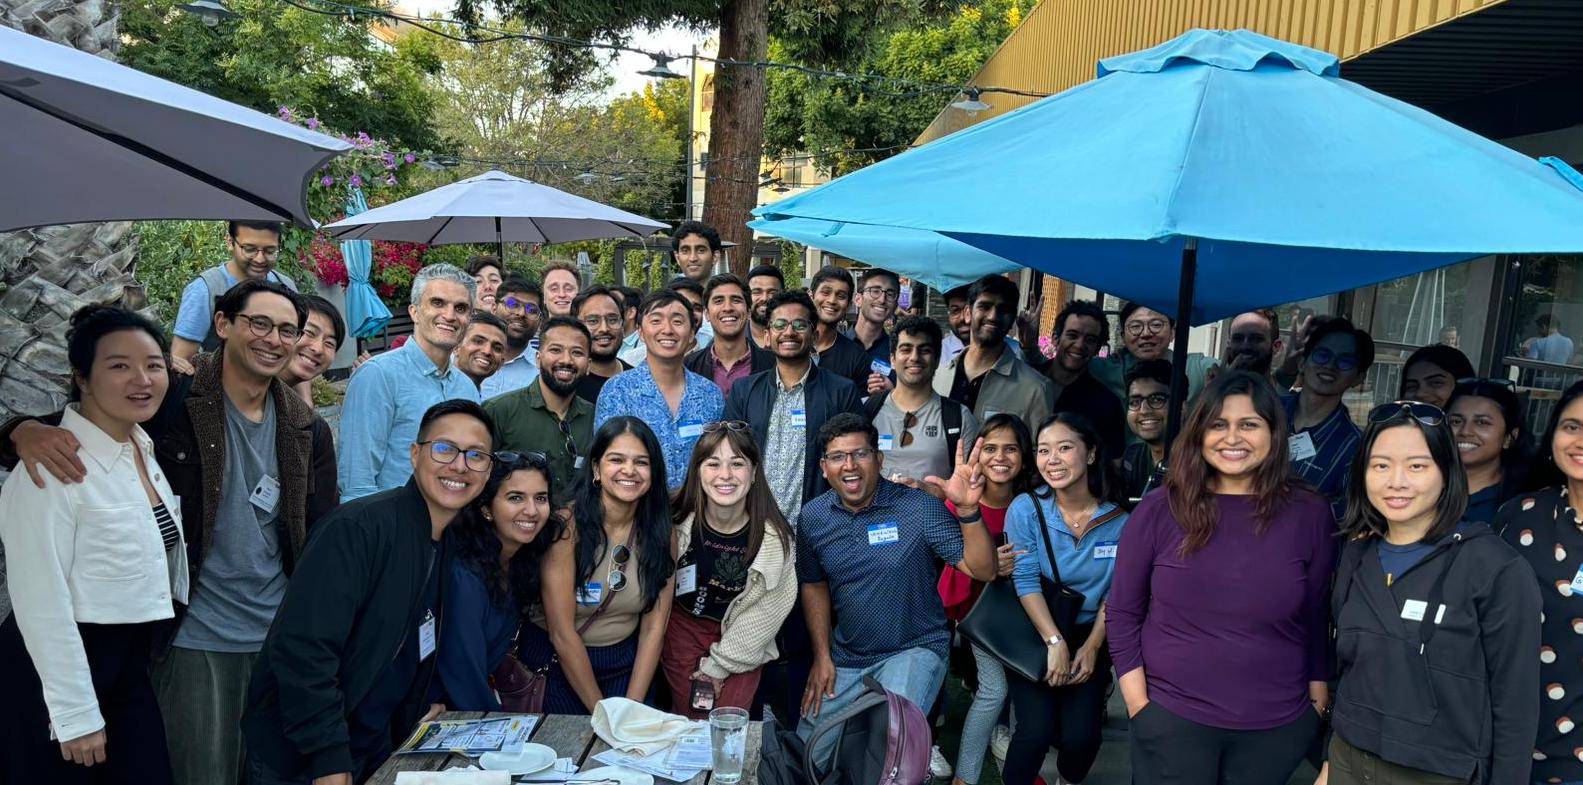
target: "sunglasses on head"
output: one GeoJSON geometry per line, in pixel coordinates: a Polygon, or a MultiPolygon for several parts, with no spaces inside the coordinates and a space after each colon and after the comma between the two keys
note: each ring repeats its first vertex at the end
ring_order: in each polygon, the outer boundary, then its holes
{"type": "Polygon", "coordinates": [[[541,452],[532,452],[502,451],[494,454],[496,466],[505,471],[511,471],[523,468],[533,468],[544,469],[548,468],[547,456],[541,452]]]}
{"type": "Polygon", "coordinates": [[[1443,410],[1433,405],[1416,401],[1395,401],[1377,406],[1369,412],[1367,419],[1370,424],[1382,424],[1401,419],[1412,419],[1424,425],[1433,427],[1441,424],[1445,418],[1443,410]]]}

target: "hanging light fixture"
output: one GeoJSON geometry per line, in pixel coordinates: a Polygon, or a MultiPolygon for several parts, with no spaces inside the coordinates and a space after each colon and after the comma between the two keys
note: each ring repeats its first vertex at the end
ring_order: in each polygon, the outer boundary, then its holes
{"type": "Polygon", "coordinates": [[[774,184],[771,190],[776,193],[784,193],[789,191],[790,187],[786,185],[783,181],[777,178],[774,182],[774,184]]]}
{"type": "Polygon", "coordinates": [[[951,107],[967,112],[970,116],[990,108],[990,105],[980,100],[981,91],[977,88],[969,87],[962,91],[965,96],[963,100],[952,103],[951,107]]]}
{"type": "Polygon", "coordinates": [[[640,75],[661,79],[681,79],[686,77],[670,68],[669,64],[674,58],[670,56],[661,54],[651,54],[654,65],[647,69],[639,72],[640,75]]]}
{"type": "Polygon", "coordinates": [[[176,7],[185,12],[199,17],[203,24],[210,27],[216,27],[221,21],[239,18],[238,15],[219,0],[193,0],[189,2],[180,4],[176,7]]]}
{"type": "Polygon", "coordinates": [[[596,181],[599,177],[590,169],[575,176],[575,178],[578,182],[584,185],[589,185],[596,181]]]}

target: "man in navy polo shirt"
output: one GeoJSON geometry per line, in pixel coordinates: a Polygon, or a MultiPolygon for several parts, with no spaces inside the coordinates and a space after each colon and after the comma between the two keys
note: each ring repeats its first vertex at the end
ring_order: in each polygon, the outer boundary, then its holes
{"type": "MultiPolygon", "coordinates": [[[[949,632],[936,584],[936,557],[978,579],[994,579],[995,551],[977,506],[963,506],[954,518],[943,503],[927,493],[883,480],[877,430],[857,415],[844,413],[831,417],[819,431],[821,466],[832,489],[806,503],[799,516],[797,565],[804,611],[814,646],[814,665],[802,702],[806,721],[798,727],[806,739],[823,717],[829,717],[858,697],[868,675],[928,712],[946,673],[949,632]]],[[[963,465],[950,482],[983,486],[975,467],[963,465]]]]}

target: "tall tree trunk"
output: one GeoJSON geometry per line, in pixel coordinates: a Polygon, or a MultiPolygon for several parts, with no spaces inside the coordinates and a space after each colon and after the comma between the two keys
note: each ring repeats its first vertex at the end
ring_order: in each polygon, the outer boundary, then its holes
{"type": "MultiPolygon", "coordinates": [[[[763,69],[720,64],[715,70],[714,99],[711,120],[704,220],[718,229],[723,240],[738,244],[732,255],[731,271],[744,277],[750,265],[753,241],[752,232],[746,225],[756,204],[763,145],[763,129],[766,99],[766,76],[763,69]]],[[[719,59],[760,62],[767,57],[767,32],[768,0],[726,0],[721,13],[719,59]]]]}
{"type": "MultiPolygon", "coordinates": [[[[64,404],[70,380],[65,341],[65,324],[71,313],[86,304],[120,302],[132,280],[137,245],[130,221],[45,227],[0,234],[0,421],[16,414],[39,414],[57,410],[64,404]]],[[[112,60],[118,45],[118,6],[106,0],[0,0],[0,24],[112,60]]],[[[0,620],[10,615],[9,595],[0,590],[0,620]]],[[[25,188],[27,184],[7,183],[0,187],[25,188]]],[[[0,563],[0,585],[5,573],[0,563]]]]}

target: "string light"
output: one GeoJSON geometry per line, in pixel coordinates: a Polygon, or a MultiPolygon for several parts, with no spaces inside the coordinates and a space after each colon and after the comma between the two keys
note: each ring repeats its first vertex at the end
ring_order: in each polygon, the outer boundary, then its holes
{"type": "Polygon", "coordinates": [[[239,18],[239,16],[222,2],[215,0],[193,0],[176,6],[181,10],[198,17],[206,27],[215,27],[222,21],[239,18]]]}
{"type": "Polygon", "coordinates": [[[989,104],[980,100],[981,90],[977,88],[968,88],[963,91],[965,98],[951,104],[951,107],[967,112],[971,117],[979,112],[991,108],[989,104]]]}

